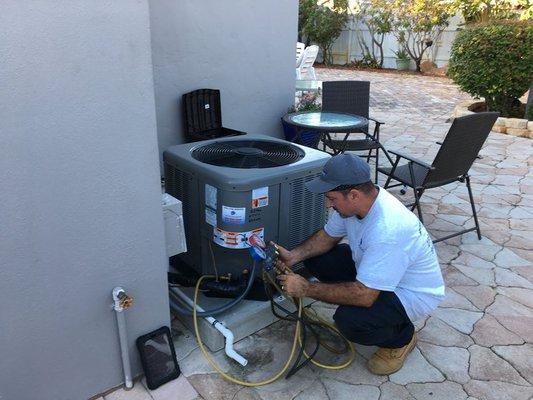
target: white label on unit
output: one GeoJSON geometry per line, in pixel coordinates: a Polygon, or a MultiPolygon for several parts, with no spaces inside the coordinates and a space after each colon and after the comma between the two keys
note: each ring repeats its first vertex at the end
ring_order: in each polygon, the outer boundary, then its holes
{"type": "Polygon", "coordinates": [[[217,209],[217,189],[209,184],[205,184],[205,204],[215,210],[217,209]]]}
{"type": "Polygon", "coordinates": [[[253,190],[252,193],[252,208],[258,208],[267,206],[268,204],[269,199],[268,194],[268,187],[261,187],[263,188],[258,188],[253,190]]]}
{"type": "Polygon", "coordinates": [[[229,224],[240,225],[245,223],[246,212],[246,208],[229,207],[222,205],[222,218],[223,222],[229,224]]]}
{"type": "Polygon", "coordinates": [[[228,232],[214,226],[213,235],[213,241],[217,244],[223,247],[227,248],[238,249],[242,249],[250,247],[248,240],[250,236],[255,234],[264,240],[264,228],[259,228],[251,231],[241,232],[228,232]]]}
{"type": "Polygon", "coordinates": [[[204,109],[207,109],[205,110],[210,109],[210,104],[205,104],[204,107],[204,109]]]}
{"type": "Polygon", "coordinates": [[[212,209],[208,207],[206,207],[205,210],[205,217],[206,223],[207,223],[214,227],[217,225],[217,219],[216,212],[212,209]]]}

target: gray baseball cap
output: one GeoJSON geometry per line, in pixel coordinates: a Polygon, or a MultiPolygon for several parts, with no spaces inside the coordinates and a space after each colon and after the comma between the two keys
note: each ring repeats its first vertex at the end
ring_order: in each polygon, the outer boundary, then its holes
{"type": "Polygon", "coordinates": [[[330,191],[339,186],[344,185],[356,185],[365,183],[371,181],[369,165],[359,157],[347,153],[331,157],[324,166],[322,174],[313,180],[306,183],[305,185],[308,190],[314,193],[324,193],[330,191]]]}

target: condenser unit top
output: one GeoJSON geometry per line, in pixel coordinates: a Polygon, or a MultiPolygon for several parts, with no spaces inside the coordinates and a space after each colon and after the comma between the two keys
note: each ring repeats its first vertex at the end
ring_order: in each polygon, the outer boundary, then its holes
{"type": "Polygon", "coordinates": [[[261,135],[248,135],[244,136],[229,137],[179,145],[168,148],[164,153],[164,161],[169,164],[181,170],[210,181],[214,181],[231,189],[238,189],[245,190],[247,186],[252,187],[259,182],[263,183],[272,180],[279,180],[281,175],[299,174],[323,165],[330,157],[327,153],[314,149],[302,146],[279,139],[261,135]]]}

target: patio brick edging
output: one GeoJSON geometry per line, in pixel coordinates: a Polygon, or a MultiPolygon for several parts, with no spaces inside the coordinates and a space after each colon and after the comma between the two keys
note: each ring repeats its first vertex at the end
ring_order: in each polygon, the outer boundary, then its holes
{"type": "MultiPolygon", "coordinates": [[[[499,117],[493,126],[492,131],[510,135],[519,137],[523,137],[533,139],[533,121],[528,121],[527,119],[499,117]]],[[[472,110],[484,104],[484,101],[477,100],[473,101],[466,101],[458,104],[453,111],[451,119],[466,115],[475,114],[472,110]]]]}

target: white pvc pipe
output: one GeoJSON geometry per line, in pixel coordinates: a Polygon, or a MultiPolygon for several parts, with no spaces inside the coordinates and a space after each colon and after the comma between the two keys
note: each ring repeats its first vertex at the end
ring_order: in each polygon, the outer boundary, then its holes
{"type": "MultiPolygon", "coordinates": [[[[248,361],[234,350],[233,344],[234,340],[234,336],[231,330],[230,330],[221,322],[212,317],[208,316],[203,318],[212,325],[224,336],[225,340],[225,352],[227,356],[233,359],[243,366],[247,365],[248,361]]],[[[172,292],[177,295],[180,299],[192,307],[194,306],[194,302],[184,293],[177,287],[172,288],[172,292]]],[[[196,310],[199,312],[204,312],[204,309],[198,305],[196,305],[196,310]]]]}
{"type": "Polygon", "coordinates": [[[132,378],[130,361],[129,356],[127,335],[126,330],[126,326],[124,314],[124,309],[120,305],[118,294],[125,291],[120,287],[114,288],[112,293],[114,302],[114,308],[116,315],[119,334],[119,340],[121,351],[122,362],[125,381],[125,388],[128,390],[133,388],[133,382],[132,378]]]}

